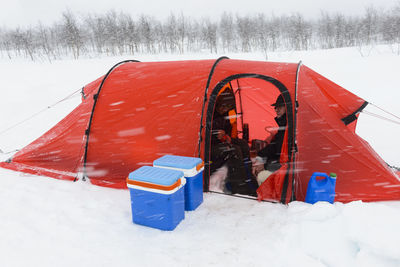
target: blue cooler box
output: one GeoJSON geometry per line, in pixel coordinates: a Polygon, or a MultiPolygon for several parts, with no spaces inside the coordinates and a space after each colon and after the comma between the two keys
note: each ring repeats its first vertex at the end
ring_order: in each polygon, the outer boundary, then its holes
{"type": "Polygon", "coordinates": [[[186,179],[185,194],[185,210],[190,211],[195,210],[203,201],[203,175],[204,165],[202,159],[198,158],[169,155],[166,155],[158,159],[153,162],[154,167],[164,168],[182,171],[186,179]]]}
{"type": "Polygon", "coordinates": [[[127,179],[127,185],[130,191],[132,214],[132,219],[134,223],[151,227],[163,230],[173,230],[184,219],[185,205],[184,189],[186,181],[181,171],[159,168],[148,166],[144,166],[130,173],[127,179]]]}

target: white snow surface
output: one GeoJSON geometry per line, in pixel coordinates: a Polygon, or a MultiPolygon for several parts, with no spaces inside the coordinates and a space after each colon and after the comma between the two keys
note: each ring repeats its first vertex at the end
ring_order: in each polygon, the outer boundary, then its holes
{"type": "MultiPolygon", "coordinates": [[[[132,224],[129,191],[98,187],[82,181],[71,182],[36,176],[0,169],[0,258],[2,266],[240,266],[339,266],[372,266],[400,266],[400,201],[370,203],[356,202],[330,204],[323,202],[312,205],[300,202],[293,202],[288,205],[268,203],[210,193],[204,194],[204,202],[197,210],[185,213],[185,218],[174,231],[168,232],[132,224]]],[[[79,95],[54,107],[46,108],[107,72],[109,68],[120,61],[128,58],[112,58],[64,60],[49,62],[33,62],[21,59],[0,59],[1,82],[0,115],[0,148],[4,153],[21,148],[42,134],[69,113],[80,101],[79,95]],[[7,132],[2,131],[44,109],[42,113],[7,132]]],[[[387,46],[377,46],[362,52],[369,56],[362,56],[356,48],[310,51],[272,53],[268,56],[270,61],[295,62],[302,60],[304,64],[368,101],[395,114],[400,115],[398,79],[400,56],[393,54],[387,46]]],[[[359,121],[358,131],[388,163],[399,166],[400,128],[398,124],[382,121],[363,114],[359,121]]],[[[205,53],[189,55],[146,55],[131,57],[143,61],[215,58],[219,56],[205,53]]],[[[266,60],[262,54],[228,54],[229,58],[259,60],[266,60]]],[[[0,154],[4,161],[10,154],[0,154]]]]}

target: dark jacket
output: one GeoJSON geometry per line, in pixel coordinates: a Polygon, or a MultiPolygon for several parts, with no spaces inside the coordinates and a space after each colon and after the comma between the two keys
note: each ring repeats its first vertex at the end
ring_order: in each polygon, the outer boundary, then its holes
{"type": "Polygon", "coordinates": [[[279,127],[278,131],[267,146],[258,152],[258,156],[264,158],[265,162],[266,162],[264,166],[266,170],[275,171],[280,168],[279,159],[280,159],[281,151],[282,146],[284,138],[287,122],[286,115],[283,116],[279,118],[276,117],[275,120],[277,123],[279,127]]]}
{"type": "Polygon", "coordinates": [[[229,115],[229,111],[223,114],[219,114],[218,112],[215,112],[212,123],[212,144],[217,144],[222,142],[217,138],[219,129],[220,130],[224,130],[226,134],[230,136],[232,131],[232,126],[230,122],[229,115]]]}

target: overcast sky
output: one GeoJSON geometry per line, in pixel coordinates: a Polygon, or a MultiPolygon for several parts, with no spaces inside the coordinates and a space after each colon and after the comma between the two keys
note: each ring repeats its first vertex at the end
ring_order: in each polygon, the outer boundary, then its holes
{"type": "Polygon", "coordinates": [[[332,13],[336,12],[340,12],[346,15],[359,15],[363,13],[366,7],[371,6],[387,10],[400,2],[399,0],[273,0],[198,0],[95,0],[0,0],[0,25],[9,27],[26,26],[31,24],[35,25],[40,21],[45,24],[50,24],[60,19],[62,12],[69,9],[77,14],[102,13],[112,9],[119,11],[123,11],[135,15],[142,14],[151,15],[158,19],[163,19],[173,12],[176,14],[181,12],[187,16],[193,16],[197,18],[203,16],[211,17],[216,17],[224,11],[241,14],[243,15],[260,13],[280,15],[285,14],[300,13],[309,18],[313,16],[319,16],[321,10],[327,11],[332,13]]]}

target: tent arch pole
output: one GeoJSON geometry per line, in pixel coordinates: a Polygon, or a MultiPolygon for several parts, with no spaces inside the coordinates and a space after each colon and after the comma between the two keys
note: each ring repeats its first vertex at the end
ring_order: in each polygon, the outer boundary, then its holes
{"type": "Polygon", "coordinates": [[[229,59],[228,57],[224,56],[217,58],[210,71],[206,85],[205,91],[203,99],[202,109],[200,121],[199,135],[198,140],[198,156],[200,159],[201,155],[201,151],[202,133],[204,128],[203,121],[204,115],[205,105],[208,99],[207,100],[207,96],[209,88],[210,83],[216,67],[220,61],[224,60],[225,59],[229,59]]]}
{"type": "MultiPolygon", "coordinates": [[[[218,93],[227,83],[233,80],[243,78],[256,78],[261,79],[272,84],[279,90],[283,97],[286,104],[288,125],[288,149],[289,159],[291,159],[290,154],[292,150],[293,144],[293,109],[292,102],[288,88],[279,81],[271,77],[259,74],[249,73],[238,74],[232,75],[219,82],[213,90],[210,96],[207,111],[206,118],[205,141],[205,150],[204,157],[205,167],[204,174],[205,172],[204,183],[204,191],[209,191],[209,186],[210,156],[211,138],[212,122],[214,111],[216,101],[218,93]]],[[[284,186],[283,185],[281,202],[285,202],[284,200],[286,197],[289,181],[290,167],[285,174],[284,186]]]]}
{"type": "Polygon", "coordinates": [[[237,91],[239,96],[240,110],[240,114],[236,114],[241,116],[241,123],[242,135],[242,139],[243,137],[244,119],[243,108],[241,94],[241,90],[238,78],[236,81],[237,83],[237,89],[238,87],[237,91]]]}
{"type": "Polygon", "coordinates": [[[299,107],[298,100],[298,85],[300,70],[302,65],[302,61],[299,61],[296,72],[295,84],[294,109],[293,130],[293,152],[292,150],[293,155],[293,159],[292,178],[293,176],[292,183],[292,190],[291,201],[293,201],[296,199],[295,194],[295,171],[296,161],[297,145],[297,121],[298,105],[299,107]]]}
{"type": "Polygon", "coordinates": [[[96,94],[93,95],[94,102],[93,104],[91,113],[87,128],[85,131],[86,140],[84,153],[83,164],[83,175],[82,180],[86,180],[86,178],[90,178],[87,176],[86,169],[88,149],[88,148],[90,133],[94,113],[97,102],[98,99],[102,88],[106,80],[113,71],[114,70],[121,65],[132,62],[141,62],[137,60],[126,60],[118,63],[113,66],[107,73],[104,77],[98,89],[96,94]]]}

